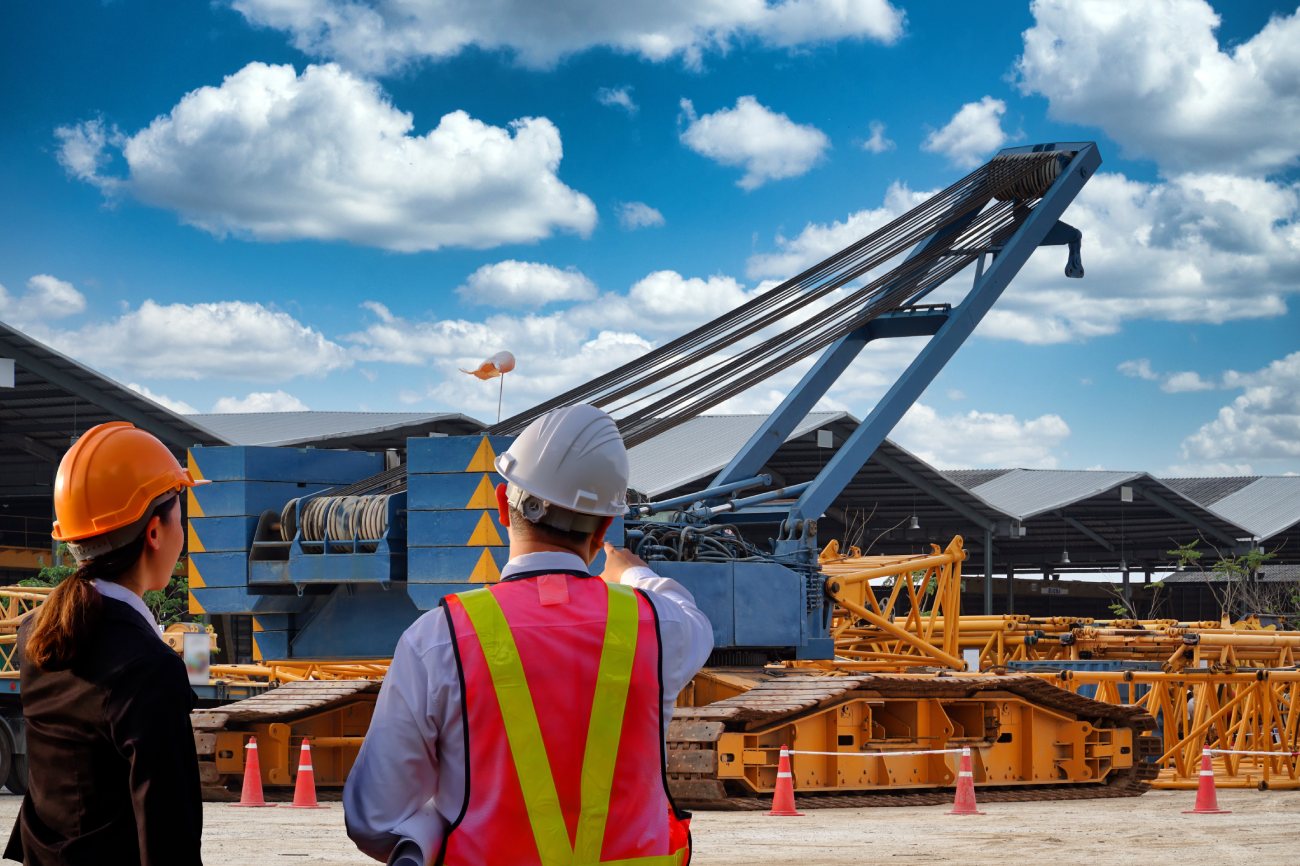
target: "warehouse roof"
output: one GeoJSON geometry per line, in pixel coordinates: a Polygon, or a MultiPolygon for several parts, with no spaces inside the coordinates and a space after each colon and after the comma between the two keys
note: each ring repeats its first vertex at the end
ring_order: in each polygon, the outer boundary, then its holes
{"type": "MultiPolygon", "coordinates": [[[[740,414],[736,415],[704,415],[693,418],[629,450],[631,468],[630,487],[652,498],[685,485],[708,479],[725,467],[740,448],[769,417],[763,414],[740,414]]],[[[849,416],[841,412],[812,412],[797,426],[788,441],[849,416]]]]}
{"type": "Polygon", "coordinates": [[[1213,476],[1206,477],[1164,478],[1160,480],[1167,485],[1189,498],[1203,505],[1209,506],[1228,496],[1237,492],[1258,480],[1259,476],[1213,476]]]}
{"type": "Polygon", "coordinates": [[[289,412],[202,414],[188,416],[220,435],[232,444],[274,446],[306,446],[373,449],[405,448],[405,439],[435,433],[454,435],[471,434],[484,428],[481,423],[462,414],[450,413],[300,411],[289,412]]]}
{"type": "Polygon", "coordinates": [[[1175,489],[1187,490],[1188,497],[1207,505],[1210,510],[1248,530],[1252,536],[1262,539],[1270,539],[1300,525],[1300,476],[1244,476],[1216,479],[1167,479],[1166,483],[1175,489]]]}

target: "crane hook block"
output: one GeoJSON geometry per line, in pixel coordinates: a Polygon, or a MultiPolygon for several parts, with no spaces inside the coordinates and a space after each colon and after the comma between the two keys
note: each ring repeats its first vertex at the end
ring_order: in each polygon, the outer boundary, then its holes
{"type": "Polygon", "coordinates": [[[1067,278],[1082,278],[1085,273],[1081,258],[1081,249],[1082,233],[1076,228],[1062,221],[1058,220],[1041,242],[1039,246],[1058,245],[1068,245],[1068,257],[1064,272],[1067,278]]]}

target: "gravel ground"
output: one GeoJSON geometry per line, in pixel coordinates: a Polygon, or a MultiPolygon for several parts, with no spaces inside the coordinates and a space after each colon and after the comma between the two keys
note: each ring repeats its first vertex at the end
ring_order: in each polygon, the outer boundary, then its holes
{"type": "MultiPolygon", "coordinates": [[[[696,847],[695,866],[746,866],[750,864],[797,864],[803,866],[960,863],[966,866],[1006,866],[1008,862],[1112,864],[1119,866],[1172,862],[1266,866],[1296,863],[1299,844],[1300,792],[1220,791],[1220,807],[1233,810],[1230,815],[1183,815],[1180,810],[1192,807],[1195,793],[1155,791],[1136,799],[984,805],[985,816],[954,817],[944,814],[947,806],[808,811],[803,818],[771,818],[761,813],[697,813],[692,824],[696,847]]],[[[359,854],[345,836],[340,803],[317,811],[282,808],[247,810],[220,804],[206,804],[204,853],[207,866],[260,866],[297,863],[334,866],[375,862],[359,854]]],[[[11,823],[20,803],[18,797],[0,794],[0,820],[11,823]]]]}

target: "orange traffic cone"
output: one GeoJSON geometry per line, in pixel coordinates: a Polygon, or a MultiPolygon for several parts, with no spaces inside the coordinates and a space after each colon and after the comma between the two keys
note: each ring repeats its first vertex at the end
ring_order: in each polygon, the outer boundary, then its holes
{"type": "Polygon", "coordinates": [[[981,815],[985,814],[977,809],[973,777],[973,769],[971,751],[969,747],[964,747],[961,754],[955,798],[953,808],[946,814],[953,815],[981,815]]]}
{"type": "Polygon", "coordinates": [[[803,813],[796,811],[795,806],[789,749],[782,744],[779,759],[776,786],[774,792],[772,808],[768,816],[803,816],[803,813]]]}
{"type": "Polygon", "coordinates": [[[232,805],[244,807],[272,807],[277,805],[264,801],[260,769],[260,764],[255,737],[251,737],[246,746],[246,756],[240,802],[232,805]]]}
{"type": "Polygon", "coordinates": [[[317,801],[310,747],[308,739],[304,738],[301,749],[294,798],[290,808],[326,808],[317,801]]]}
{"type": "Polygon", "coordinates": [[[1200,774],[1194,810],[1183,810],[1183,814],[1229,814],[1231,810],[1223,810],[1218,807],[1211,753],[1209,749],[1203,749],[1200,774]]]}

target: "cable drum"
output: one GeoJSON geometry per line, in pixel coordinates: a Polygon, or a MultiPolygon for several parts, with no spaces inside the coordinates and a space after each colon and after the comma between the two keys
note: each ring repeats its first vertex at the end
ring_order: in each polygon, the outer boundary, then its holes
{"type": "Polygon", "coordinates": [[[992,160],[991,165],[1005,164],[1006,168],[1014,166],[1018,170],[1003,184],[994,188],[993,197],[999,201],[1023,201],[1041,198],[1061,174],[1065,156],[1056,152],[1016,154],[999,156],[992,160]]]}
{"type": "MultiPolygon", "coordinates": [[[[368,495],[320,496],[303,501],[299,499],[292,500],[286,505],[281,517],[281,531],[283,540],[289,541],[299,532],[303,542],[324,542],[327,533],[331,542],[338,542],[337,548],[350,550],[353,540],[378,540],[388,531],[389,494],[368,495]],[[296,509],[299,523],[295,525],[293,515],[296,509]]],[[[362,551],[373,552],[375,545],[360,545],[362,551]]]]}

